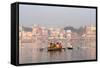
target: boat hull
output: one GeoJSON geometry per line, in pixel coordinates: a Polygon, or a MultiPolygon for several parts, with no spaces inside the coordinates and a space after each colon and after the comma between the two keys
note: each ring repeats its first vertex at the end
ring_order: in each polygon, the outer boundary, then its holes
{"type": "Polygon", "coordinates": [[[61,48],[48,48],[48,51],[61,51],[63,49],[61,48]]]}
{"type": "Polygon", "coordinates": [[[69,49],[74,49],[71,47],[66,47],[69,49]]]}

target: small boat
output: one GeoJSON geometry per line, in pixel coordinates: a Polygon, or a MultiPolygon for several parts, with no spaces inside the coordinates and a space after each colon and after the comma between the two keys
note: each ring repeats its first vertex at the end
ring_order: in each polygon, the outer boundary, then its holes
{"type": "Polygon", "coordinates": [[[67,49],[68,48],[69,49],[73,49],[73,46],[72,45],[68,43],[67,49]]]}
{"type": "Polygon", "coordinates": [[[73,49],[73,47],[71,45],[70,47],[66,47],[69,49],[73,49]]]}

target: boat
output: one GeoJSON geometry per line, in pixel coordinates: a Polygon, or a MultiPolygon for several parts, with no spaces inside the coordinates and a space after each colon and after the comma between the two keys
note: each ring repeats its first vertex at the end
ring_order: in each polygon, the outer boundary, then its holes
{"type": "Polygon", "coordinates": [[[69,49],[73,49],[73,47],[69,42],[67,48],[69,49]]]}
{"type": "Polygon", "coordinates": [[[70,49],[73,49],[73,46],[69,46],[66,48],[70,49]]]}
{"type": "Polygon", "coordinates": [[[48,51],[61,51],[63,49],[61,48],[48,48],[48,51]]]}
{"type": "Polygon", "coordinates": [[[61,51],[62,49],[61,43],[57,42],[56,44],[54,43],[50,43],[49,48],[48,46],[48,51],[61,51]]]}

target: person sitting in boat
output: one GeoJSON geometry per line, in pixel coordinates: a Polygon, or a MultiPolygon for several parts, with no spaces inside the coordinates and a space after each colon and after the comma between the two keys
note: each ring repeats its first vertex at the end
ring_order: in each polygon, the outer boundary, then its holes
{"type": "Polygon", "coordinates": [[[60,43],[59,42],[59,47],[62,48],[62,44],[60,43]]]}
{"type": "Polygon", "coordinates": [[[56,48],[62,48],[61,43],[57,42],[56,44],[56,48]]]}
{"type": "Polygon", "coordinates": [[[50,48],[56,48],[56,44],[51,42],[49,46],[47,47],[50,48]]]}
{"type": "Polygon", "coordinates": [[[52,41],[48,46],[49,49],[53,44],[52,41]]]}

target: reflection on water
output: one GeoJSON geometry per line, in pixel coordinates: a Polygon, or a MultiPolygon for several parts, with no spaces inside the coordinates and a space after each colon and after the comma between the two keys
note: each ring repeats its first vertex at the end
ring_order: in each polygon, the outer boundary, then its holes
{"type": "Polygon", "coordinates": [[[89,60],[96,59],[96,44],[94,40],[89,41],[85,40],[81,40],[77,42],[72,44],[73,48],[74,49],[70,50],[66,48],[67,45],[65,44],[69,42],[64,43],[63,41],[63,47],[67,49],[63,49],[61,50],[63,51],[47,51],[47,45],[48,45],[47,41],[43,41],[45,42],[38,40],[38,41],[31,43],[20,43],[19,52],[19,61],[20,65],[22,63],[33,63],[48,62],[53,62],[57,61],[55,62],[59,61],[57,62],[64,61],[68,61],[83,60],[89,60]],[[40,48],[45,48],[42,50],[40,50],[40,48]]]}

